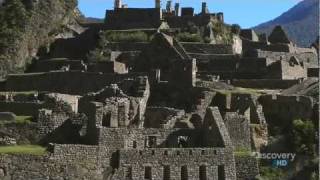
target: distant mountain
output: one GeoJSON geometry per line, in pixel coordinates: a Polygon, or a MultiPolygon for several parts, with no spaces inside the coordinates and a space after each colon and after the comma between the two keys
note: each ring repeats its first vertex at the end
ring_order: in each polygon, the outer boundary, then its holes
{"type": "Polygon", "coordinates": [[[265,33],[269,34],[276,25],[281,25],[286,31],[291,40],[298,45],[306,47],[310,46],[315,40],[319,34],[319,0],[304,0],[277,18],[268,22],[259,25],[253,28],[259,33],[265,33]]]}
{"type": "Polygon", "coordinates": [[[101,18],[87,17],[85,18],[87,22],[94,23],[103,23],[104,21],[105,20],[101,18]]]}

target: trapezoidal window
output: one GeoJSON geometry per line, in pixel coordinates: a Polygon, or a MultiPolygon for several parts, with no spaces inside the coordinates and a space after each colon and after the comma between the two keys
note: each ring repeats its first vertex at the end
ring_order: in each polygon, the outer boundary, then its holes
{"type": "Polygon", "coordinates": [[[181,169],[181,180],[188,180],[188,170],[187,166],[182,166],[181,169]]]}
{"type": "Polygon", "coordinates": [[[163,173],[163,180],[170,180],[170,166],[164,166],[163,173]]]}
{"type": "Polygon", "coordinates": [[[148,136],[145,143],[145,147],[150,148],[156,148],[157,144],[157,137],[155,136],[148,136]]]}
{"type": "Polygon", "coordinates": [[[223,165],[219,165],[218,168],[218,180],[225,180],[225,173],[224,166],[223,165]]]}
{"type": "Polygon", "coordinates": [[[135,150],[137,147],[137,142],[135,141],[133,141],[132,146],[135,150]]]}
{"type": "Polygon", "coordinates": [[[111,125],[111,113],[108,113],[103,115],[102,124],[103,127],[110,127],[111,125]]]}
{"type": "Polygon", "coordinates": [[[207,167],[203,165],[199,167],[199,176],[200,180],[207,180],[207,167]]]}
{"type": "Polygon", "coordinates": [[[144,173],[144,179],[147,180],[152,180],[152,168],[150,166],[146,166],[145,169],[145,173],[144,171],[145,175],[144,173]]]}

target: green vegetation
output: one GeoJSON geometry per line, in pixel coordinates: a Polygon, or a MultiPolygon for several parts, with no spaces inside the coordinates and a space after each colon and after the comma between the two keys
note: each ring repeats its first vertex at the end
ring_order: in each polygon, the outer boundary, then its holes
{"type": "Polygon", "coordinates": [[[233,38],[233,33],[231,31],[231,27],[223,23],[213,23],[213,28],[212,26],[213,31],[216,36],[216,38],[217,42],[225,44],[232,44],[233,38]]]}
{"type": "Polygon", "coordinates": [[[147,33],[140,31],[127,31],[119,32],[111,31],[107,31],[102,35],[106,37],[104,38],[111,42],[146,42],[150,41],[150,37],[147,34],[147,33]]]}
{"type": "Polygon", "coordinates": [[[20,37],[25,28],[27,19],[29,18],[29,16],[25,6],[24,5],[21,0],[9,0],[11,1],[6,1],[5,6],[1,9],[0,14],[0,54],[2,54],[6,53],[5,50],[9,47],[13,46],[16,41],[16,39],[20,37]]]}
{"type": "Polygon", "coordinates": [[[105,48],[97,48],[91,51],[87,54],[87,60],[90,62],[95,62],[108,61],[110,59],[110,55],[111,51],[109,49],[105,48]]]}
{"type": "Polygon", "coordinates": [[[234,25],[231,25],[231,31],[234,35],[235,34],[239,35],[241,30],[241,29],[240,25],[236,24],[232,24],[234,25]]]}
{"type": "Polygon", "coordinates": [[[0,154],[21,154],[38,155],[45,155],[46,153],[47,152],[45,147],[40,146],[36,145],[17,145],[15,146],[0,146],[0,154]]]}
{"type": "Polygon", "coordinates": [[[16,116],[16,119],[13,121],[0,121],[0,127],[1,125],[10,124],[14,124],[21,125],[30,124],[32,122],[33,118],[32,116],[16,116]]]}
{"type": "Polygon", "coordinates": [[[261,178],[259,179],[264,180],[282,180],[284,178],[285,174],[282,169],[278,168],[267,167],[261,166],[260,169],[261,178]]]}
{"type": "Polygon", "coordinates": [[[33,118],[32,116],[17,116],[15,120],[16,123],[19,124],[28,124],[32,122],[33,118]]]}
{"type": "Polygon", "coordinates": [[[314,125],[312,121],[308,120],[304,121],[299,119],[298,120],[294,120],[292,124],[292,129],[290,134],[291,139],[291,143],[293,143],[294,148],[296,152],[304,154],[313,155],[315,154],[315,150],[316,138],[315,139],[316,130],[314,125]]]}
{"type": "Polygon", "coordinates": [[[247,157],[252,155],[252,153],[250,149],[244,147],[242,148],[236,148],[234,152],[234,155],[240,157],[247,157]]]}
{"type": "Polygon", "coordinates": [[[184,33],[180,33],[176,35],[176,37],[179,41],[184,42],[202,42],[202,38],[201,37],[198,33],[194,34],[193,34],[186,32],[182,32],[184,33]]]}

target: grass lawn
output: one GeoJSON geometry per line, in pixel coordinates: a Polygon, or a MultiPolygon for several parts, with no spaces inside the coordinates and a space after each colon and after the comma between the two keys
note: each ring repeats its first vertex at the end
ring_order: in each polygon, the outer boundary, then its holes
{"type": "Polygon", "coordinates": [[[47,153],[46,148],[41,146],[35,145],[17,145],[13,146],[0,146],[0,154],[20,154],[37,155],[43,155],[47,153]]]}
{"type": "Polygon", "coordinates": [[[18,124],[26,124],[31,123],[31,122],[33,118],[32,116],[16,116],[15,122],[18,124]]]}
{"type": "Polygon", "coordinates": [[[13,121],[0,121],[0,125],[13,124],[19,124],[21,125],[26,124],[30,124],[32,122],[33,118],[32,116],[16,116],[16,119],[13,121]]]}

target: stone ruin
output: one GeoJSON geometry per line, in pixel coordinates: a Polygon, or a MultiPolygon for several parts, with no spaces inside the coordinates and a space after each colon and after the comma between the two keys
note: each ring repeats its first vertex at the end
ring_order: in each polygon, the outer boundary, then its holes
{"type": "MultiPolygon", "coordinates": [[[[172,34],[160,31],[162,24],[166,22],[170,30],[183,28],[190,22],[200,27],[206,27],[211,21],[223,23],[223,13],[209,13],[206,2],[202,4],[202,12],[194,16],[194,8],[180,8],[178,3],[173,9],[170,0],[165,10],[160,9],[160,0],[156,0],[156,8],[129,8],[119,0],[115,0],[115,10],[107,10],[106,21],[99,30],[115,30],[156,29],[150,42],[109,42],[107,47],[111,52],[111,60],[88,64],[85,59],[76,60],[72,57],[59,58],[53,57],[36,61],[25,74],[10,74],[5,81],[0,82],[0,123],[4,116],[12,115],[11,122],[18,116],[33,116],[33,123],[26,125],[21,133],[31,132],[36,136],[29,141],[47,146],[49,154],[42,157],[24,156],[20,157],[0,155],[0,179],[23,177],[27,179],[41,178],[100,179],[182,179],[218,180],[254,179],[259,175],[258,160],[251,156],[238,156],[237,152],[244,149],[249,152],[259,151],[268,144],[268,125],[276,115],[282,122],[289,122],[296,118],[313,119],[316,103],[308,96],[275,94],[281,89],[285,89],[309,79],[308,70],[314,68],[318,58],[315,48],[301,48],[294,45],[280,26],[276,27],[269,37],[258,35],[252,30],[244,29],[238,34],[233,35],[231,44],[179,42],[172,34]],[[262,91],[262,95],[248,92],[237,92],[236,88],[252,88],[262,91]],[[15,169],[24,169],[27,162],[33,165],[27,172],[15,169]]],[[[0,127],[0,144],[19,144],[22,138],[10,126],[0,127]]]]}

